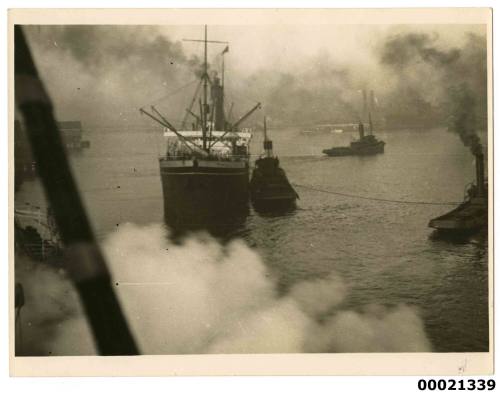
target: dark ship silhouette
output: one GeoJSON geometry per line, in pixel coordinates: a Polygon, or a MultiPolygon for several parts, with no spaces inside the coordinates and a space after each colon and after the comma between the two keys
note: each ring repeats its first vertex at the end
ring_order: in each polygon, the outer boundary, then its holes
{"type": "Polygon", "coordinates": [[[476,172],[476,184],[471,184],[467,190],[465,200],[458,207],[443,215],[429,221],[429,227],[433,228],[443,234],[464,234],[476,232],[487,228],[488,222],[488,186],[485,182],[484,173],[484,157],[481,151],[475,154],[476,172]]]}
{"type": "Polygon", "coordinates": [[[250,195],[253,206],[258,211],[284,211],[292,209],[295,205],[298,195],[288,180],[285,171],[279,166],[279,159],[273,155],[273,142],[268,139],[266,120],[264,117],[264,148],[265,152],[264,156],[256,160],[250,183],[250,195]]]}
{"type": "MultiPolygon", "coordinates": [[[[204,40],[186,40],[204,43],[204,56],[203,73],[190,106],[186,111],[182,128],[186,123],[188,117],[193,117],[192,129],[179,131],[152,105],[150,113],[141,108],[141,112],[147,115],[164,127],[168,147],[165,155],[159,158],[159,162],[163,193],[165,222],[176,230],[206,229],[212,232],[216,232],[227,227],[231,228],[242,223],[248,213],[249,181],[249,143],[253,134],[240,130],[240,124],[261,106],[259,102],[233,124],[226,119],[224,109],[224,66],[222,66],[222,81],[216,76],[208,76],[207,43],[226,43],[228,42],[208,41],[206,25],[204,40]],[[197,101],[199,105],[199,115],[193,111],[193,107],[197,101]]],[[[226,45],[222,57],[230,49],[226,45]]]]}
{"type": "Polygon", "coordinates": [[[372,122],[370,115],[369,124],[370,131],[368,135],[365,135],[363,122],[359,122],[358,128],[359,134],[359,139],[350,143],[350,146],[346,147],[332,147],[332,148],[323,150],[323,153],[329,156],[360,156],[373,155],[381,153],[384,153],[385,142],[377,139],[374,135],[372,122]]]}

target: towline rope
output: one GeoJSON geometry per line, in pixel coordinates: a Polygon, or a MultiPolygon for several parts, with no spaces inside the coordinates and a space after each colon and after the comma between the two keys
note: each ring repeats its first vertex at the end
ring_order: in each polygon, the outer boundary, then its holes
{"type": "Polygon", "coordinates": [[[369,200],[383,202],[403,204],[424,205],[458,205],[462,202],[438,202],[416,201],[408,201],[391,199],[371,197],[364,196],[344,193],[331,191],[298,184],[292,184],[293,186],[311,190],[324,193],[341,196],[369,200]]]}

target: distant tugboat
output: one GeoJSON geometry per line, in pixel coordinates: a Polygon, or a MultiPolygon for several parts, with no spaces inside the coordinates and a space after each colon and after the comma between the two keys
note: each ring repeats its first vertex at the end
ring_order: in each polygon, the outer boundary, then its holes
{"type": "Polygon", "coordinates": [[[442,233],[462,235],[475,232],[486,228],[488,224],[488,186],[484,181],[484,155],[480,152],[476,154],[476,185],[472,184],[468,190],[464,202],[451,211],[439,217],[430,220],[429,227],[434,228],[442,233]]]}
{"type": "Polygon", "coordinates": [[[360,156],[373,155],[381,153],[384,153],[385,142],[377,139],[373,134],[373,127],[370,114],[369,119],[370,134],[365,135],[364,130],[364,126],[362,122],[360,122],[358,127],[360,139],[352,142],[349,147],[333,147],[322,151],[327,155],[336,157],[341,156],[360,156]]]}
{"type": "Polygon", "coordinates": [[[256,160],[254,169],[250,183],[250,192],[252,204],[257,211],[284,211],[292,209],[295,205],[298,195],[291,185],[287,178],[285,171],[279,165],[279,159],[273,155],[273,142],[268,139],[266,120],[264,117],[264,145],[265,155],[256,160]]]}
{"type": "MultiPolygon", "coordinates": [[[[177,232],[188,230],[205,229],[217,234],[242,223],[248,213],[249,183],[249,143],[253,134],[241,131],[240,126],[250,115],[260,107],[260,102],[234,122],[226,120],[224,105],[224,67],[222,62],[222,81],[215,74],[209,77],[207,55],[207,43],[226,43],[228,42],[208,41],[206,25],[204,40],[185,40],[204,43],[204,54],[203,73],[190,105],[187,109],[181,129],[177,130],[155,107],[151,107],[151,113],[141,108],[141,113],[145,114],[164,127],[168,146],[165,154],[159,158],[159,163],[163,193],[165,222],[177,232]],[[193,118],[192,128],[188,130],[184,129],[188,116],[193,118]],[[194,109],[194,104],[199,105],[199,114],[194,109]]],[[[227,45],[221,56],[230,50],[227,45]]]]}

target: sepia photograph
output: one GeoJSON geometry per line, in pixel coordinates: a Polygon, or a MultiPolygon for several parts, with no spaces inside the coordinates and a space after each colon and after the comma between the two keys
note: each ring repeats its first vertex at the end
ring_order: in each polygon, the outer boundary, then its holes
{"type": "MultiPolygon", "coordinates": [[[[450,356],[455,362],[444,373],[492,370],[492,267],[493,197],[491,9],[478,8],[464,14],[457,9],[383,10],[142,10],[11,10],[9,15],[11,100],[10,107],[10,294],[11,364],[34,363],[20,374],[43,374],[46,365],[106,356],[180,360],[222,358],[224,374],[260,374],[258,365],[240,372],[235,364],[272,358],[304,364],[321,357],[328,364],[317,373],[356,372],[356,358],[349,355],[397,354],[389,372],[396,373],[400,363],[427,355],[412,371],[423,373],[450,356]]],[[[165,373],[212,374],[209,367],[191,372],[182,365],[165,373]]],[[[71,374],[95,374],[92,369],[71,374]]]]}

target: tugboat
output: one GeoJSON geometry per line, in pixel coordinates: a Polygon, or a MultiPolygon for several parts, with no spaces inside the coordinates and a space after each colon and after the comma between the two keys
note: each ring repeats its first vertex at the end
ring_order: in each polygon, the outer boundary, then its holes
{"type": "Polygon", "coordinates": [[[285,211],[293,209],[299,196],[291,185],[287,178],[285,171],[279,165],[279,159],[273,155],[273,142],[268,139],[267,132],[266,118],[264,118],[264,147],[265,155],[256,160],[250,183],[250,192],[252,204],[257,211],[285,211]]]}
{"type": "Polygon", "coordinates": [[[429,227],[434,228],[441,233],[450,234],[462,235],[471,233],[486,229],[488,222],[488,186],[484,181],[484,157],[481,151],[476,154],[476,185],[472,184],[467,190],[464,202],[451,211],[443,215],[429,221],[429,227]]]}
{"type": "MultiPolygon", "coordinates": [[[[229,43],[207,40],[207,27],[205,26],[204,40],[185,40],[204,43],[204,57],[203,72],[190,106],[187,108],[182,127],[179,131],[152,105],[150,113],[141,107],[140,112],[148,116],[164,127],[167,140],[167,149],[165,155],[159,158],[159,163],[163,193],[165,222],[176,232],[191,230],[204,229],[216,234],[224,230],[241,224],[248,213],[249,183],[249,145],[252,133],[240,131],[240,125],[255,111],[261,106],[259,102],[234,123],[226,120],[224,109],[224,64],[222,60],[222,82],[215,73],[209,76],[207,57],[207,43],[229,43]],[[194,119],[191,130],[183,130],[189,116],[194,119]],[[199,115],[192,109],[197,101],[199,105],[199,115]]],[[[222,59],[229,50],[228,44],[221,53],[222,59]]]]}
{"type": "Polygon", "coordinates": [[[359,135],[360,139],[352,142],[349,147],[333,147],[322,151],[329,156],[360,156],[373,155],[381,153],[384,153],[385,142],[377,139],[373,133],[373,127],[370,113],[369,118],[369,123],[370,133],[365,136],[363,123],[360,120],[358,127],[359,135]]]}

